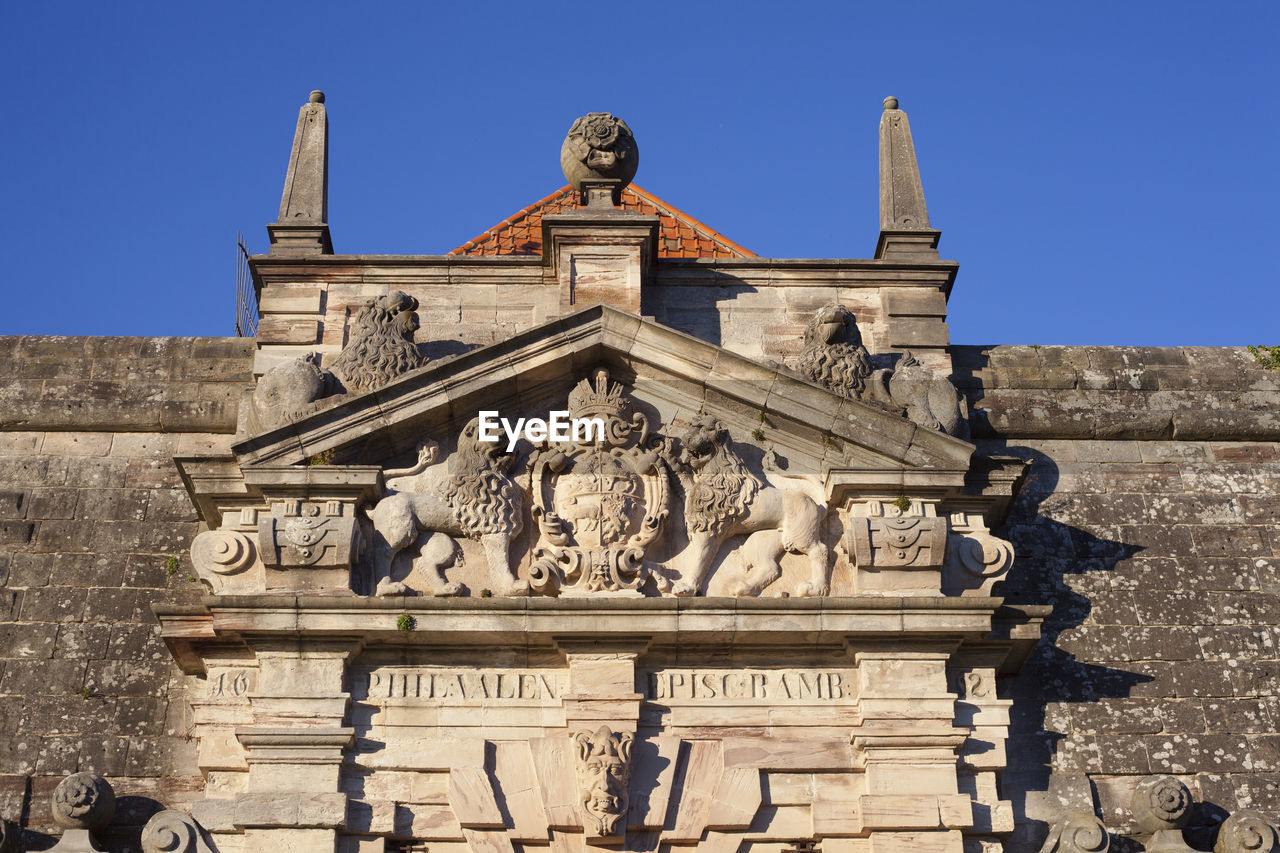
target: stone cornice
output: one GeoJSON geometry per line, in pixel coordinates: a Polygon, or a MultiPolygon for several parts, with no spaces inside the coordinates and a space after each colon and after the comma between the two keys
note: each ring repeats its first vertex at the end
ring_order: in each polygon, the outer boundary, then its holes
{"type": "Polygon", "coordinates": [[[198,646],[234,644],[242,639],[293,636],[305,643],[324,643],[340,638],[381,646],[458,646],[555,647],[569,638],[632,638],[640,646],[665,643],[767,646],[824,645],[839,646],[860,638],[978,643],[984,648],[1003,645],[1012,655],[1025,654],[1038,638],[1045,608],[1009,608],[996,597],[882,597],[876,596],[773,599],[727,598],[393,598],[268,594],[210,596],[199,605],[155,607],[164,639],[187,672],[200,672],[198,646]],[[413,616],[419,627],[408,632],[398,622],[405,613],[413,616]]]}

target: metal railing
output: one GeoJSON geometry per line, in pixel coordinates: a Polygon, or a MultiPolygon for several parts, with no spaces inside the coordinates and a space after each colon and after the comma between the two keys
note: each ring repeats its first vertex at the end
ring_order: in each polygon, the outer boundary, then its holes
{"type": "Polygon", "coordinates": [[[249,266],[249,251],[246,247],[242,233],[237,232],[236,301],[236,322],[235,329],[237,337],[256,337],[258,328],[259,314],[258,295],[249,266]]]}

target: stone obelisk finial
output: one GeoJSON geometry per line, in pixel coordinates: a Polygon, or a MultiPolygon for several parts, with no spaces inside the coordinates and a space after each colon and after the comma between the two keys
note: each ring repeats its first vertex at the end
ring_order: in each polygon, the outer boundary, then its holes
{"type": "Polygon", "coordinates": [[[311,91],[308,102],[300,110],[283,191],[278,221],[268,225],[272,254],[295,256],[333,253],[327,221],[328,128],[324,92],[311,91]]]}
{"type": "Polygon", "coordinates": [[[898,98],[889,97],[884,100],[884,110],[879,127],[879,146],[880,232],[875,257],[926,260],[938,260],[937,244],[940,233],[930,227],[920,175],[907,114],[898,108],[898,98]]]}

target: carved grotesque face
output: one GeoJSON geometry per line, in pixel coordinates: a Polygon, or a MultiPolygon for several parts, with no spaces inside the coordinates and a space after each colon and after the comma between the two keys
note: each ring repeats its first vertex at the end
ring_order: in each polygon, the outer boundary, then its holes
{"type": "Polygon", "coordinates": [[[593,733],[581,732],[574,738],[578,753],[578,775],[580,787],[580,800],[584,811],[594,820],[599,836],[612,836],[620,833],[619,821],[626,815],[629,801],[628,790],[630,771],[630,753],[632,738],[630,734],[612,732],[605,726],[593,733]]]}
{"type": "Polygon", "coordinates": [[[719,447],[726,441],[728,436],[726,428],[716,419],[708,416],[703,416],[694,419],[681,438],[682,451],[681,462],[688,465],[695,471],[703,467],[713,456],[719,447]]]}

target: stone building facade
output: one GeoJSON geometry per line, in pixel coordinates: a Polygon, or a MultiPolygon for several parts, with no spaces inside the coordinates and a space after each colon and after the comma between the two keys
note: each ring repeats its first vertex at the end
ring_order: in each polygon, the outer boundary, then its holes
{"type": "Polygon", "coordinates": [[[244,851],[801,851],[1272,850],[1280,799],[1280,657],[1277,653],[1280,378],[1243,349],[953,346],[945,320],[959,265],[938,256],[905,113],[889,98],[880,125],[881,231],[873,259],[764,259],[632,183],[639,149],[629,127],[606,113],[579,118],[561,150],[568,185],[442,257],[335,254],[327,223],[327,110],[318,92],[301,110],[270,252],[251,260],[263,318],[256,339],[0,338],[0,785],[1,849],[244,851]]]}

